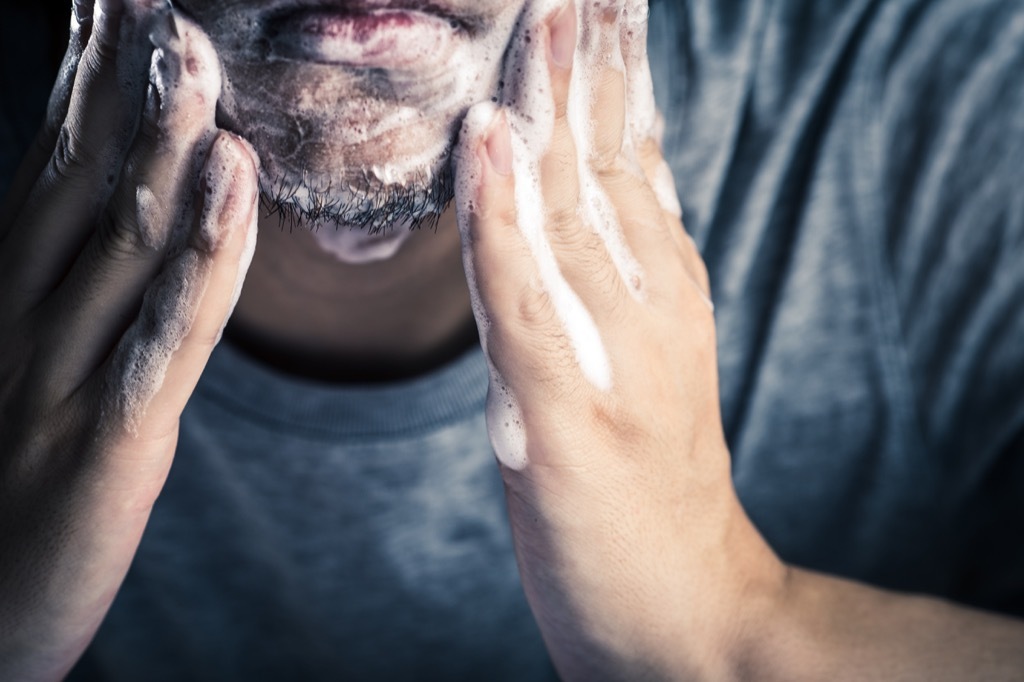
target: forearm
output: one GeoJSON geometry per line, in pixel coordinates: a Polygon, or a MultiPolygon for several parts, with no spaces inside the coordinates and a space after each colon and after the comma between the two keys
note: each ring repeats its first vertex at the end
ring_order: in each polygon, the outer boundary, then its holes
{"type": "Polygon", "coordinates": [[[1018,680],[1024,673],[1024,622],[964,607],[935,598],[889,592],[853,582],[798,569],[788,569],[778,588],[777,597],[764,602],[771,605],[750,621],[742,637],[737,639],[740,679],[773,680],[911,679],[932,680],[1018,680]]]}

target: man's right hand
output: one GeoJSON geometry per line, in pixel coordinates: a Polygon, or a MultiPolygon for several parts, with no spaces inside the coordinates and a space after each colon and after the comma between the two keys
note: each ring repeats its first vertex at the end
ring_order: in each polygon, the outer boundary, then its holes
{"type": "Polygon", "coordinates": [[[179,417],[230,314],[255,243],[258,185],[255,153],[244,141],[215,127],[214,113],[220,90],[220,68],[210,43],[200,30],[156,0],[77,1],[70,47],[51,99],[47,121],[17,175],[0,213],[0,508],[0,679],[55,679],[66,673],[88,645],[126,574],[154,502],[165,481],[176,445],[179,417]]]}

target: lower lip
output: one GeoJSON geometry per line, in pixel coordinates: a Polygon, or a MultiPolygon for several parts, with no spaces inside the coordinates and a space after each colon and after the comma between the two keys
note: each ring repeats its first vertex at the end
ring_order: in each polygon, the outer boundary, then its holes
{"type": "Polygon", "coordinates": [[[271,36],[271,51],[273,56],[286,59],[355,67],[390,69],[414,69],[433,63],[442,63],[450,57],[454,48],[455,28],[446,19],[422,12],[399,10],[378,10],[359,13],[314,9],[291,14],[276,24],[271,36]]]}

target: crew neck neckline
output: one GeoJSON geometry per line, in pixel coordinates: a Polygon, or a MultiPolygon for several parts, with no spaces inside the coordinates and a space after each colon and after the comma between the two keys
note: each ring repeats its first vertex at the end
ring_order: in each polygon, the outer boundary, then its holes
{"type": "Polygon", "coordinates": [[[488,378],[486,362],[479,346],[474,346],[453,361],[431,373],[407,380],[380,384],[329,384],[286,374],[257,361],[225,340],[214,350],[194,394],[194,399],[210,402],[260,427],[318,438],[370,439],[415,436],[482,414],[485,406],[488,378]]]}

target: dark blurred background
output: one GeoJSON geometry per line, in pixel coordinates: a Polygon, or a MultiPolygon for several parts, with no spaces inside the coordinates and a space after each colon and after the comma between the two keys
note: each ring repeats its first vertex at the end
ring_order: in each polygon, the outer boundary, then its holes
{"type": "Polygon", "coordinates": [[[4,194],[14,170],[14,165],[28,146],[43,118],[50,88],[67,45],[71,10],[71,0],[4,0],[0,17],[0,103],[0,195],[4,194]]]}

